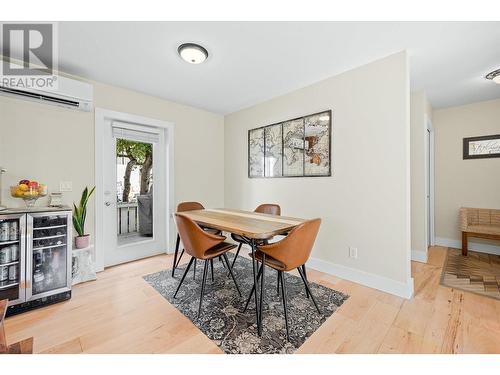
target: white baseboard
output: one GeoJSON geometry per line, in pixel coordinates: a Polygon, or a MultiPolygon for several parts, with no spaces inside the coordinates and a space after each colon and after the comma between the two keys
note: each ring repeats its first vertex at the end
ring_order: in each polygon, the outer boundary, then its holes
{"type": "MultiPolygon", "coordinates": [[[[473,251],[498,255],[500,255],[500,246],[497,246],[484,243],[479,243],[474,241],[474,239],[469,239],[468,244],[468,249],[473,251]]],[[[452,239],[440,237],[435,237],[435,245],[460,249],[462,248],[461,240],[452,239]]]]}
{"type": "Polygon", "coordinates": [[[412,297],[413,293],[413,279],[407,284],[381,276],[341,265],[325,261],[315,258],[310,258],[306,265],[313,269],[329,274],[376,289],[408,299],[412,297]]]}
{"type": "Polygon", "coordinates": [[[411,253],[411,260],[423,263],[427,263],[428,256],[427,251],[416,250],[412,250],[411,253]]]}

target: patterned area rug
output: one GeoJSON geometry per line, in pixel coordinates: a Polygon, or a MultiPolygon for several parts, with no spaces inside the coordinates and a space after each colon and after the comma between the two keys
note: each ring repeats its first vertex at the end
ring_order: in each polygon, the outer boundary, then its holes
{"type": "Polygon", "coordinates": [[[441,277],[441,284],[450,287],[483,295],[497,299],[500,299],[500,256],[489,254],[469,251],[467,256],[462,256],[461,250],[449,248],[447,254],[447,256],[441,277]]]}
{"type": "MultiPolygon", "coordinates": [[[[257,354],[292,353],[336,311],[349,296],[315,283],[310,283],[310,287],[322,312],[319,315],[311,300],[306,298],[304,285],[300,277],[288,274],[285,275],[287,291],[288,315],[290,331],[290,342],[287,343],[283,306],[280,298],[277,293],[277,272],[267,267],[265,274],[265,303],[263,307],[263,323],[262,336],[258,337],[255,319],[255,306],[252,299],[246,313],[242,313],[247,297],[253,285],[253,277],[251,260],[239,256],[233,269],[242,294],[240,298],[231,277],[227,277],[227,271],[218,259],[214,259],[214,282],[211,281],[210,266],[208,273],[200,319],[196,319],[198,310],[204,262],[198,261],[195,281],[191,268],[175,300],[173,295],[184,271],[185,266],[177,268],[175,278],[171,278],[171,270],[162,271],[143,277],[147,282],[189,319],[206,335],[218,345],[227,354],[241,354],[248,353],[257,354]]],[[[228,254],[231,263],[232,254],[228,254]]]]}

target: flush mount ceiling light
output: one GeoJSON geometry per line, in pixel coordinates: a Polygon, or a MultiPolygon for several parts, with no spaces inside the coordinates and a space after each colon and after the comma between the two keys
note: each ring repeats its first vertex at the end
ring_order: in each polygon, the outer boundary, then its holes
{"type": "Polygon", "coordinates": [[[200,45],[193,43],[183,43],[178,48],[178,52],[181,58],[185,61],[192,64],[199,64],[204,62],[208,57],[208,52],[205,48],[200,45]]]}
{"type": "Polygon", "coordinates": [[[491,72],[485,76],[486,79],[491,80],[498,84],[500,84],[500,69],[494,70],[496,71],[491,72]]]}

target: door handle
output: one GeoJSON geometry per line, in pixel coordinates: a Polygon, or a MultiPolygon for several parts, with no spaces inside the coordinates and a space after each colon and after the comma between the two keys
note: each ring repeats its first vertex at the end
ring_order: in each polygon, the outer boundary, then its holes
{"type": "Polygon", "coordinates": [[[105,205],[109,207],[111,204],[111,202],[107,201],[106,200],[105,205]]]}

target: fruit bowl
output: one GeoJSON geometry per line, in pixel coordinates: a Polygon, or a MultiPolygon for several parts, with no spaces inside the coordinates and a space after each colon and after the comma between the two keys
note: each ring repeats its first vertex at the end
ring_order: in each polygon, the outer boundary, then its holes
{"type": "Polygon", "coordinates": [[[15,198],[23,199],[27,207],[33,207],[38,199],[47,195],[47,186],[43,184],[39,184],[37,181],[21,180],[18,185],[12,186],[10,188],[11,196],[15,198]]]}

